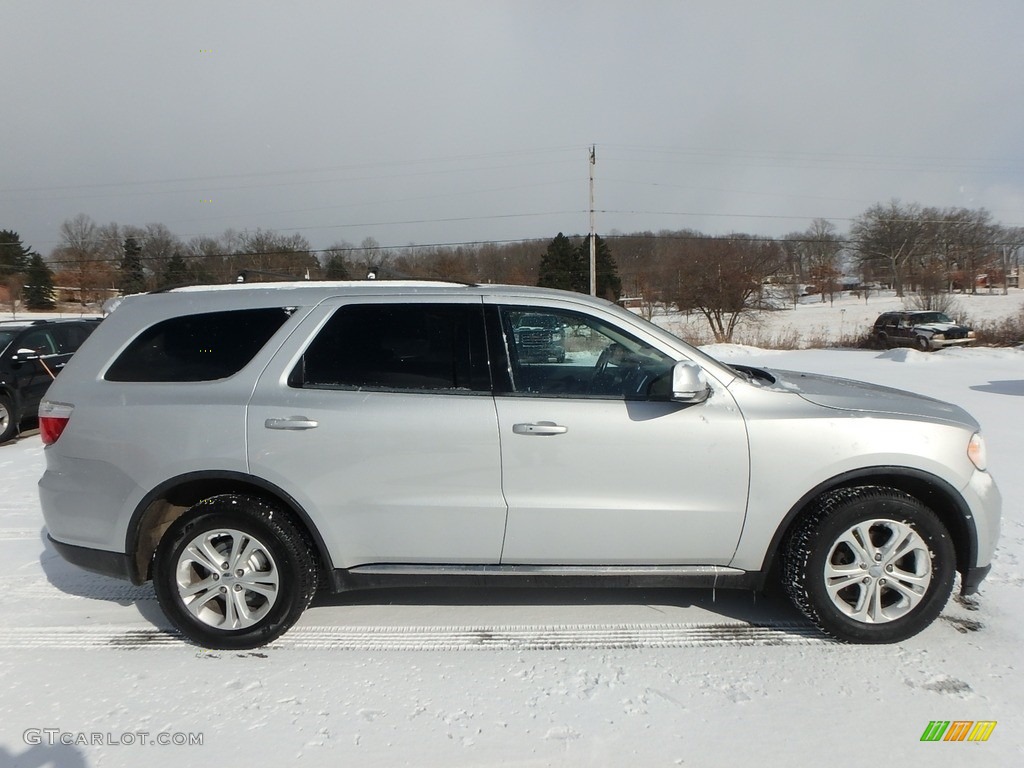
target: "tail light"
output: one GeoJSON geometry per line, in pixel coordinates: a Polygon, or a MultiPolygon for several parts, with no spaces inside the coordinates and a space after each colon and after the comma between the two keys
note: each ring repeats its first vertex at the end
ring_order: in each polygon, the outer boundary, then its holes
{"type": "Polygon", "coordinates": [[[69,422],[74,405],[44,401],[39,405],[39,426],[41,438],[44,445],[51,445],[58,440],[69,422]]]}

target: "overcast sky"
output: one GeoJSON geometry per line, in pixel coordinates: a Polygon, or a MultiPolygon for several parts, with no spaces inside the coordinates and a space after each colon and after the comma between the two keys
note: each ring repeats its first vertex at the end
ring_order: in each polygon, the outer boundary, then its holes
{"type": "Polygon", "coordinates": [[[315,248],[372,237],[384,245],[540,238],[588,231],[588,147],[596,144],[597,232],[675,229],[778,235],[806,228],[815,216],[831,219],[841,231],[868,206],[894,198],[923,205],[985,207],[1003,224],[1024,226],[1024,3],[987,1],[627,2],[535,2],[306,2],[0,0],[0,74],[4,108],[0,126],[0,229],[13,229],[45,256],[58,243],[60,222],[84,212],[100,224],[164,223],[181,238],[261,227],[304,234],[315,248]]]}

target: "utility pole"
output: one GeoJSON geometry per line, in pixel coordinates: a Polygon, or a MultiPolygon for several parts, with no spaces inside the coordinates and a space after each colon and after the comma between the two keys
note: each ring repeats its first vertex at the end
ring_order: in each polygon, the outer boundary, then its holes
{"type": "Polygon", "coordinates": [[[596,274],[596,243],[594,197],[594,173],[596,161],[596,145],[592,145],[589,152],[589,177],[590,219],[589,257],[590,277],[590,295],[596,296],[597,283],[596,274]]]}

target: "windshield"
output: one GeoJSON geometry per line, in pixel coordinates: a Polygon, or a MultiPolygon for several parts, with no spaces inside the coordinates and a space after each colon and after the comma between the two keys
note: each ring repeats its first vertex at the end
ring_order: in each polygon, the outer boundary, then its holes
{"type": "Polygon", "coordinates": [[[618,305],[607,302],[603,308],[644,327],[647,332],[668,342],[672,347],[684,349],[687,357],[693,361],[720,372],[723,381],[728,382],[736,377],[736,370],[730,366],[720,361],[697,348],[665,329],[635,313],[618,305]]]}
{"type": "Polygon", "coordinates": [[[6,350],[7,346],[11,343],[16,333],[8,330],[0,330],[0,353],[6,350]]]}
{"type": "Polygon", "coordinates": [[[913,316],[912,321],[916,324],[941,323],[950,323],[954,322],[945,314],[940,312],[929,312],[925,313],[921,313],[913,316]]]}

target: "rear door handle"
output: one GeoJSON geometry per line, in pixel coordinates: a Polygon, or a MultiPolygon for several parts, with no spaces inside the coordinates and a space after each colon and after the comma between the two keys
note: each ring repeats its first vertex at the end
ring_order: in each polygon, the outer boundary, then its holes
{"type": "Polygon", "coordinates": [[[287,418],[268,418],[265,422],[266,429],[285,430],[294,430],[292,431],[312,429],[318,427],[318,422],[307,418],[303,416],[295,416],[287,418]]]}
{"type": "Polygon", "coordinates": [[[533,423],[520,423],[512,425],[514,434],[546,436],[562,434],[568,432],[568,427],[557,424],[553,422],[544,421],[533,423]]]}

